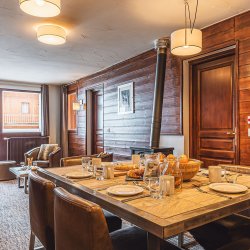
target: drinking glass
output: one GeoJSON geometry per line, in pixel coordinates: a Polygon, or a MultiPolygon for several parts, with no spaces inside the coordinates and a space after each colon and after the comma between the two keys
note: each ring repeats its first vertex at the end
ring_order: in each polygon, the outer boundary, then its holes
{"type": "Polygon", "coordinates": [[[145,168],[143,178],[143,180],[147,187],[150,188],[150,185],[152,184],[152,180],[154,183],[155,178],[159,178],[160,174],[161,174],[160,167],[156,161],[152,159],[147,159],[145,163],[145,168]]]}
{"type": "Polygon", "coordinates": [[[170,175],[174,176],[175,182],[175,189],[180,190],[182,189],[183,178],[181,170],[179,166],[179,162],[180,161],[176,160],[172,162],[171,161],[172,166],[170,175]]]}
{"type": "Polygon", "coordinates": [[[103,181],[104,179],[104,173],[103,169],[97,172],[97,166],[96,165],[94,166],[95,170],[94,169],[95,174],[94,175],[96,176],[96,180],[103,181]]]}
{"type": "Polygon", "coordinates": [[[162,197],[162,191],[161,193],[159,178],[157,177],[152,177],[148,179],[149,183],[148,188],[149,186],[150,195],[152,198],[157,199],[161,199],[162,197]]]}
{"type": "Polygon", "coordinates": [[[89,157],[82,157],[82,164],[83,172],[88,172],[89,170],[89,161],[92,159],[89,157]]]}
{"type": "Polygon", "coordinates": [[[28,168],[25,166],[25,162],[20,162],[20,166],[22,167],[22,170],[26,170],[28,168]]]}
{"type": "Polygon", "coordinates": [[[238,169],[238,167],[236,166],[234,166],[234,170],[230,172],[230,170],[233,170],[229,167],[224,167],[224,174],[225,180],[229,183],[236,183],[237,181],[238,176],[240,175],[238,169]]]}

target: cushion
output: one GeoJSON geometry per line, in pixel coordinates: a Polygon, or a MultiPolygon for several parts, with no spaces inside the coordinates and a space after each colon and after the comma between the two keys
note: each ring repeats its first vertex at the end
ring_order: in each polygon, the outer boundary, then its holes
{"type": "MultiPolygon", "coordinates": [[[[131,226],[123,229],[118,230],[114,232],[110,233],[110,236],[112,241],[113,249],[116,250],[147,250],[147,232],[135,226],[131,226]]],[[[161,240],[161,250],[182,250],[176,246],[175,246],[168,242],[163,240],[161,240]]]]}
{"type": "Polygon", "coordinates": [[[224,218],[207,224],[194,229],[190,230],[191,233],[199,244],[207,250],[213,250],[223,246],[231,242],[239,239],[245,237],[250,237],[250,220],[240,216],[236,215],[231,215],[224,218]]]}
{"type": "Polygon", "coordinates": [[[107,223],[108,227],[110,233],[117,230],[121,229],[122,224],[122,220],[117,216],[105,210],[103,210],[104,215],[107,223]]]}
{"type": "Polygon", "coordinates": [[[250,248],[250,239],[248,238],[244,238],[233,242],[218,249],[219,250],[238,250],[236,249],[241,250],[249,250],[250,248]]]}
{"type": "Polygon", "coordinates": [[[40,146],[40,150],[39,151],[37,160],[44,160],[44,161],[48,160],[48,158],[49,154],[56,150],[58,148],[58,144],[43,144],[40,146]]]}

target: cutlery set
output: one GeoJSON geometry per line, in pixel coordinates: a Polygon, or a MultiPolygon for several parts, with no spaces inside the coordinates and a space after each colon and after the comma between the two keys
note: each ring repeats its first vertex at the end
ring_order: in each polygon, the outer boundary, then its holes
{"type": "Polygon", "coordinates": [[[199,192],[213,195],[229,199],[232,199],[232,197],[222,194],[210,192],[204,190],[200,188],[200,186],[196,184],[193,184],[194,188],[199,191],[199,192]]]}

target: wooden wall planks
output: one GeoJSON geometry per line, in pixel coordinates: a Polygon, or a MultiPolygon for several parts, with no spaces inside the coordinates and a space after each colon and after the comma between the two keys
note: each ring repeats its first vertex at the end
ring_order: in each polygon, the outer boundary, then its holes
{"type": "MultiPolygon", "coordinates": [[[[114,157],[120,159],[127,158],[130,154],[130,146],[149,146],[153,101],[156,60],[156,51],[152,49],[149,51],[96,74],[84,78],[77,81],[79,95],[85,93],[85,90],[90,88],[94,90],[96,85],[103,85],[104,93],[104,146],[106,151],[110,151],[114,153],[114,157]],[[135,108],[135,113],[122,115],[117,113],[118,106],[117,91],[118,86],[132,81],[134,82],[135,108]]],[[[181,115],[181,77],[180,73],[181,67],[180,59],[172,57],[168,52],[167,69],[165,84],[163,115],[162,133],[167,134],[182,134],[181,115]]],[[[78,114],[78,125],[81,124],[81,130],[76,133],[69,136],[69,149],[71,155],[75,155],[79,154],[79,148],[84,149],[85,153],[85,139],[86,128],[84,123],[87,115],[82,112],[78,114]],[[81,140],[76,137],[81,136],[81,140]]],[[[82,99],[80,96],[78,99],[82,99]]]]}
{"type": "MultiPolygon", "coordinates": [[[[147,146],[149,143],[149,138],[151,121],[156,57],[155,50],[151,50],[140,55],[113,66],[102,71],[79,80],[74,86],[78,86],[78,91],[80,96],[85,98],[85,89],[95,85],[104,84],[104,141],[105,149],[114,152],[116,156],[125,157],[130,155],[129,146],[147,146]],[[127,115],[117,115],[117,86],[130,81],[135,81],[135,113],[127,115]]],[[[239,48],[239,60],[238,77],[239,99],[239,119],[240,141],[240,163],[250,165],[250,139],[247,135],[247,116],[250,116],[250,102],[249,98],[250,84],[250,11],[213,25],[203,29],[203,54],[235,44],[238,40],[239,48]]],[[[173,57],[168,54],[167,69],[165,84],[162,133],[167,134],[182,134],[182,68],[181,58],[173,57]]],[[[85,138],[86,128],[85,123],[86,115],[84,111],[79,111],[78,122],[79,129],[77,134],[71,136],[70,140],[74,141],[71,153],[77,155],[80,147],[81,154],[85,152],[85,138]]]]}
{"type": "Polygon", "coordinates": [[[250,11],[247,12],[235,17],[235,40],[239,42],[239,83],[238,81],[239,87],[239,115],[240,143],[240,164],[250,165],[250,137],[248,137],[248,128],[250,128],[250,125],[247,125],[247,117],[250,116],[250,59],[249,61],[250,53],[250,11]]]}

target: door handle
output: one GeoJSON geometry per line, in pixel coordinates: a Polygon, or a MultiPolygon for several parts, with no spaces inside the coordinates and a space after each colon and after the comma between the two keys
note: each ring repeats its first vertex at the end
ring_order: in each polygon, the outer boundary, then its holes
{"type": "Polygon", "coordinates": [[[233,132],[226,132],[227,135],[235,135],[237,133],[233,132]]]}

